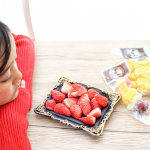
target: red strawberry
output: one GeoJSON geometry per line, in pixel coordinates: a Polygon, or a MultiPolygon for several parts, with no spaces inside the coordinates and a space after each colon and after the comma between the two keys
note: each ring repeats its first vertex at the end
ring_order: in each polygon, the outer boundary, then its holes
{"type": "Polygon", "coordinates": [[[74,98],[78,97],[77,93],[72,86],[71,86],[68,91],[68,98],[74,98]]]}
{"type": "Polygon", "coordinates": [[[101,116],[101,109],[100,108],[96,108],[92,110],[87,116],[91,116],[96,117],[96,118],[101,116]]]}
{"type": "Polygon", "coordinates": [[[99,108],[101,109],[103,107],[100,105],[99,104],[95,98],[93,98],[90,102],[91,107],[92,109],[99,108]]]}
{"type": "Polygon", "coordinates": [[[70,110],[72,117],[76,118],[74,119],[79,119],[81,117],[82,113],[82,111],[79,105],[75,104],[71,106],[70,109],[70,110]]]}
{"type": "Polygon", "coordinates": [[[50,100],[46,101],[45,106],[46,104],[46,108],[50,110],[54,110],[54,108],[56,104],[55,100],[51,99],[53,100],[50,100]]]}
{"type": "Polygon", "coordinates": [[[62,105],[63,103],[65,105],[64,101],[65,99],[62,101],[62,105]]]}
{"type": "Polygon", "coordinates": [[[79,120],[85,123],[90,125],[94,125],[96,121],[96,118],[92,116],[86,116],[88,117],[79,118],[79,120]]]}
{"type": "Polygon", "coordinates": [[[90,100],[87,94],[83,94],[79,99],[77,103],[78,104],[80,104],[80,100],[81,101],[84,99],[90,101],[90,100]]]}
{"type": "Polygon", "coordinates": [[[67,116],[71,116],[71,112],[70,111],[64,104],[60,103],[59,103],[57,104],[56,104],[54,108],[54,112],[59,114],[67,116]]]}
{"type": "Polygon", "coordinates": [[[60,92],[55,90],[51,90],[51,93],[52,97],[56,102],[60,103],[61,102],[65,99],[65,95],[64,94],[60,92]]]}
{"type": "MultiPolygon", "coordinates": [[[[87,91],[84,87],[79,84],[73,84],[72,86],[77,93],[78,98],[79,97],[82,96],[82,95],[87,93],[87,91]]],[[[72,93],[71,95],[73,96],[72,93]]]]}
{"type": "Polygon", "coordinates": [[[105,97],[99,94],[97,94],[96,93],[95,98],[100,105],[104,107],[108,104],[109,100],[105,97]]]}
{"type": "Polygon", "coordinates": [[[81,99],[83,100],[80,100],[80,104],[78,105],[80,105],[84,115],[85,115],[89,114],[91,110],[91,106],[89,101],[85,99],[81,99]]]}
{"type": "Polygon", "coordinates": [[[69,109],[74,103],[75,105],[78,101],[78,99],[77,98],[65,98],[63,101],[63,102],[69,109]]]}
{"type": "Polygon", "coordinates": [[[96,94],[100,94],[95,90],[93,89],[89,89],[88,91],[88,95],[91,101],[93,99],[96,94]]]}
{"type": "Polygon", "coordinates": [[[71,86],[72,86],[69,82],[65,81],[61,89],[61,92],[64,94],[68,94],[68,91],[71,86]]]}

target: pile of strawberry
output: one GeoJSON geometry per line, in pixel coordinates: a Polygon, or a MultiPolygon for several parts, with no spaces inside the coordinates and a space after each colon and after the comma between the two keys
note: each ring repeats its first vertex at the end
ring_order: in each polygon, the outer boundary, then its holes
{"type": "Polygon", "coordinates": [[[55,90],[51,90],[52,100],[47,100],[45,105],[47,109],[52,110],[56,113],[67,116],[71,116],[87,124],[91,125],[95,124],[97,118],[101,116],[101,108],[107,106],[109,100],[105,97],[99,94],[96,90],[92,89],[90,89],[88,90],[81,85],[79,84],[72,84],[66,81],[65,81],[61,89],[61,92],[55,90]],[[86,117],[80,117],[82,116],[82,112],[85,116],[86,117]]]}

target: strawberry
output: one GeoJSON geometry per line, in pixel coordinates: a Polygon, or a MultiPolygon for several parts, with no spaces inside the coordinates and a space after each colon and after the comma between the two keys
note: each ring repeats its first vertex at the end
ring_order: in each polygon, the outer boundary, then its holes
{"type": "MultiPolygon", "coordinates": [[[[87,91],[84,87],[79,84],[73,84],[72,86],[74,89],[76,93],[77,91],[77,95],[78,97],[82,96],[82,95],[87,93],[87,91]]],[[[73,96],[73,92],[71,95],[73,96]]]]}
{"type": "Polygon", "coordinates": [[[78,99],[77,98],[65,98],[63,101],[63,102],[69,109],[74,103],[75,105],[78,101],[78,99]]]}
{"type": "Polygon", "coordinates": [[[46,108],[50,110],[54,110],[54,108],[56,104],[55,100],[53,99],[51,100],[47,100],[45,104],[46,108]]]}
{"type": "Polygon", "coordinates": [[[77,103],[79,105],[82,100],[84,99],[90,101],[90,100],[87,94],[83,94],[79,99],[77,103]]]}
{"type": "Polygon", "coordinates": [[[90,125],[94,125],[96,121],[96,118],[92,116],[86,116],[88,117],[79,118],[79,120],[85,123],[90,125]]]}
{"type": "Polygon", "coordinates": [[[74,98],[78,97],[77,93],[72,86],[71,86],[68,91],[68,98],[74,98]]]}
{"type": "Polygon", "coordinates": [[[100,105],[104,107],[108,104],[109,100],[105,97],[99,94],[97,94],[96,93],[95,98],[100,105]]]}
{"type": "Polygon", "coordinates": [[[101,109],[103,107],[100,105],[99,104],[95,98],[93,98],[90,102],[91,107],[92,109],[99,108],[101,109]]]}
{"type": "Polygon", "coordinates": [[[84,115],[85,115],[89,114],[91,110],[91,106],[89,101],[85,99],[82,99],[82,101],[81,99],[79,104],[82,110],[84,115]]]}
{"type": "Polygon", "coordinates": [[[72,86],[69,82],[65,81],[61,89],[61,92],[64,94],[68,94],[68,91],[71,86],[72,86]]]}
{"type": "Polygon", "coordinates": [[[51,90],[51,93],[52,97],[56,102],[60,103],[61,102],[65,99],[65,95],[64,94],[60,92],[55,90],[51,90]]]}
{"type": "Polygon", "coordinates": [[[59,114],[67,116],[71,116],[71,112],[70,111],[64,104],[60,103],[59,103],[57,104],[56,104],[54,108],[54,112],[59,114]]]}
{"type": "Polygon", "coordinates": [[[100,94],[95,90],[93,89],[89,89],[88,91],[88,95],[91,101],[93,99],[96,94],[100,94]]]}
{"type": "Polygon", "coordinates": [[[63,103],[65,105],[64,101],[65,99],[62,101],[62,105],[63,103]]]}
{"type": "Polygon", "coordinates": [[[79,105],[75,104],[71,106],[70,109],[70,110],[72,117],[76,118],[74,119],[79,119],[81,117],[82,113],[82,111],[79,105]]]}
{"type": "Polygon", "coordinates": [[[96,118],[101,116],[101,109],[100,108],[96,108],[92,110],[87,116],[91,116],[96,117],[96,118]]]}

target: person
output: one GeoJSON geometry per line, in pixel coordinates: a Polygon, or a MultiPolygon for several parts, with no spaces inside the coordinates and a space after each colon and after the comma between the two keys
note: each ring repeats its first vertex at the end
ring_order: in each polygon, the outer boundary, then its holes
{"type": "Polygon", "coordinates": [[[30,109],[31,111],[32,103],[32,82],[34,70],[35,58],[35,53],[34,44],[32,40],[28,37],[23,35],[17,35],[13,34],[7,25],[0,21],[0,150],[31,150],[31,145],[29,139],[27,135],[27,131],[29,124],[27,118],[27,114],[30,109]]]}

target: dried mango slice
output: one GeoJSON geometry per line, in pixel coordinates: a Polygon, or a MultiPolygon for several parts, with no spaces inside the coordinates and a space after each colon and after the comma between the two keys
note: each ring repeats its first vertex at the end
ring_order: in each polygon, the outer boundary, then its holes
{"type": "Polygon", "coordinates": [[[147,69],[147,70],[140,75],[140,77],[146,78],[150,79],[150,68],[147,69]]]}
{"type": "Polygon", "coordinates": [[[145,92],[149,91],[148,90],[148,85],[150,85],[150,80],[149,80],[145,78],[139,78],[136,82],[137,86],[137,90],[145,92]]]}
{"type": "Polygon", "coordinates": [[[133,88],[137,88],[137,86],[136,81],[131,81],[131,85],[133,88]]]}
{"type": "Polygon", "coordinates": [[[126,90],[127,90],[127,84],[125,82],[121,84],[117,87],[116,92],[120,94],[122,97],[122,93],[126,90]]]}
{"type": "Polygon", "coordinates": [[[123,78],[119,78],[116,83],[116,87],[117,87],[124,82],[125,82],[125,79],[123,78]]]}
{"type": "Polygon", "coordinates": [[[150,61],[147,61],[147,65],[146,66],[150,68],[150,61]]]}
{"type": "Polygon", "coordinates": [[[138,63],[140,62],[134,62],[134,69],[136,69],[140,67],[142,66],[138,63]]]}
{"type": "MultiPolygon", "coordinates": [[[[147,92],[150,91],[150,61],[146,60],[142,61],[138,61],[134,62],[130,60],[127,60],[127,62],[130,68],[131,72],[129,76],[128,77],[131,81],[131,87],[143,92],[147,92]]],[[[121,87],[116,90],[120,93],[124,91],[125,93],[125,85],[121,85],[119,86],[121,87]]],[[[122,98],[124,101],[128,101],[125,103],[129,103],[130,101],[125,99],[124,97],[122,98]]]]}
{"type": "Polygon", "coordinates": [[[146,72],[148,70],[146,69],[150,69],[149,68],[145,66],[141,66],[141,67],[136,68],[134,72],[134,73],[136,77],[140,77],[142,73],[146,72]]]}
{"type": "Polygon", "coordinates": [[[118,86],[118,87],[122,93],[127,90],[127,86],[126,82],[123,82],[123,83],[118,86]]]}
{"type": "Polygon", "coordinates": [[[138,78],[136,82],[139,84],[144,84],[142,83],[146,84],[150,84],[150,79],[144,78],[138,78]]]}
{"type": "Polygon", "coordinates": [[[139,91],[146,92],[148,91],[145,85],[144,85],[140,87],[137,87],[138,92],[139,91]]]}
{"type": "Polygon", "coordinates": [[[134,71],[132,71],[128,77],[131,81],[131,86],[134,88],[136,88],[141,91],[146,92],[150,91],[150,61],[147,60],[143,61],[138,61],[136,62],[128,61],[131,67],[131,64],[134,65],[134,71]]]}
{"type": "Polygon", "coordinates": [[[135,71],[134,70],[134,62],[130,60],[127,60],[127,62],[130,68],[131,72],[135,71]]]}
{"type": "Polygon", "coordinates": [[[137,91],[135,89],[131,88],[129,89],[128,89],[122,93],[122,99],[121,99],[123,103],[123,104],[128,105],[132,102],[133,97],[137,94],[137,91]]]}
{"type": "Polygon", "coordinates": [[[144,78],[138,78],[136,82],[132,82],[132,87],[137,88],[137,90],[141,91],[146,92],[148,91],[147,87],[149,87],[146,85],[150,85],[150,79],[144,78]]]}
{"type": "Polygon", "coordinates": [[[138,66],[146,66],[148,62],[147,60],[142,60],[144,61],[136,61],[134,64],[134,66],[137,66],[134,68],[138,68],[138,66]]]}
{"type": "Polygon", "coordinates": [[[126,89],[127,91],[127,85],[124,78],[119,78],[117,82],[116,83],[116,88],[117,86],[116,92],[120,94],[121,96],[122,94],[126,89]]]}
{"type": "Polygon", "coordinates": [[[137,91],[135,89],[131,88],[129,90],[128,88],[125,92],[124,90],[123,97],[124,95],[126,99],[130,100],[134,99],[133,98],[137,93],[137,91]]]}
{"type": "Polygon", "coordinates": [[[131,74],[127,77],[132,81],[136,81],[137,79],[137,77],[136,77],[134,72],[130,73],[131,74]]]}
{"type": "Polygon", "coordinates": [[[147,91],[150,91],[150,84],[147,84],[147,91]]]}

